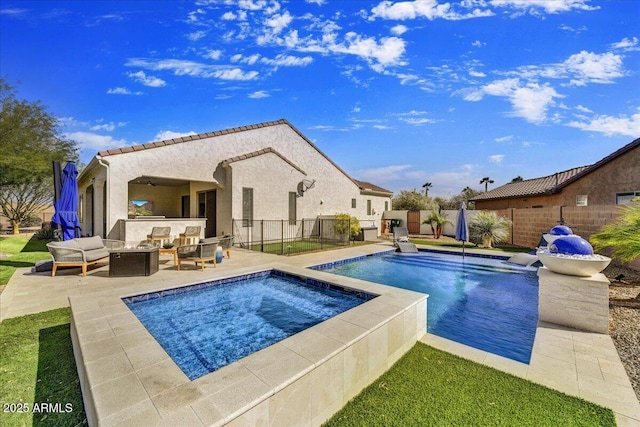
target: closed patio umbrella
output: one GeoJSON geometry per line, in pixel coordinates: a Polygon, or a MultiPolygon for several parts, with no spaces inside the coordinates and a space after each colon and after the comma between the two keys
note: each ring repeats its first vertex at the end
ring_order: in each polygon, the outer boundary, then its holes
{"type": "Polygon", "coordinates": [[[467,220],[466,215],[466,203],[462,202],[459,209],[457,216],[456,228],[455,233],[455,240],[463,242],[463,258],[465,254],[465,242],[468,241],[468,237],[469,233],[467,220]]]}
{"type": "Polygon", "coordinates": [[[53,226],[60,226],[62,229],[62,236],[63,240],[69,240],[80,236],[81,229],[78,217],[78,193],[77,178],[78,172],[74,162],[68,162],[63,170],[62,183],[62,187],[59,199],[55,203],[55,212],[51,220],[53,226]]]}

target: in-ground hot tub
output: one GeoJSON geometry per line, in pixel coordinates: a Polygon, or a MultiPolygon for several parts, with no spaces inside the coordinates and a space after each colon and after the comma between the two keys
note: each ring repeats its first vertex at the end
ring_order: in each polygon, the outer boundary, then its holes
{"type": "MultiPolygon", "coordinates": [[[[72,318],[71,333],[88,422],[90,426],[119,424],[154,425],[163,422],[174,425],[221,425],[234,420],[252,425],[261,422],[273,425],[319,425],[383,373],[426,333],[426,295],[363,281],[295,267],[278,265],[278,270],[304,281],[310,281],[379,296],[337,315],[194,380],[190,380],[121,299],[134,296],[175,292],[180,276],[167,276],[163,283],[151,282],[157,275],[145,279],[140,283],[124,283],[96,294],[70,297],[72,318]]],[[[228,273],[230,277],[215,280],[220,284],[256,274],[272,274],[273,269],[254,271],[243,269],[243,275],[228,273]]]]}

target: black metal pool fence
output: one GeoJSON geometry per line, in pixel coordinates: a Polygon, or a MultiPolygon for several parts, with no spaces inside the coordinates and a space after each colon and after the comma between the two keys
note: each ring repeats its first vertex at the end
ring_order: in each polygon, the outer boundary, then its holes
{"type": "Polygon", "coordinates": [[[319,217],[311,219],[303,219],[294,221],[286,220],[232,220],[234,233],[234,244],[247,249],[281,255],[287,255],[320,250],[350,245],[350,219],[326,218],[319,217]]]}

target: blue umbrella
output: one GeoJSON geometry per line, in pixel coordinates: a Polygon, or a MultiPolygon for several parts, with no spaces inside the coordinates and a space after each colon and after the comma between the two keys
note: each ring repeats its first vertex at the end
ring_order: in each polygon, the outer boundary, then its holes
{"type": "Polygon", "coordinates": [[[80,237],[80,233],[81,229],[78,217],[78,193],[77,178],[78,172],[74,163],[69,161],[66,165],[63,171],[62,182],[62,190],[59,198],[55,203],[55,212],[51,220],[52,225],[61,226],[63,234],[63,240],[69,240],[75,237],[80,237]]]}
{"type": "Polygon", "coordinates": [[[466,203],[462,202],[459,209],[457,216],[456,228],[455,233],[455,240],[463,242],[463,258],[465,253],[465,243],[468,239],[469,233],[467,220],[466,215],[466,203]]]}

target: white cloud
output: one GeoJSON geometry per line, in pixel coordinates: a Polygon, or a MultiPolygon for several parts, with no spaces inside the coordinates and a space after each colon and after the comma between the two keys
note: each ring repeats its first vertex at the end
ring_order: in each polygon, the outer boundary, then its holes
{"type": "Polygon", "coordinates": [[[501,80],[497,80],[484,86],[477,90],[466,94],[463,98],[468,101],[479,101],[486,95],[508,98],[513,110],[511,114],[514,116],[523,118],[532,123],[540,123],[545,121],[547,109],[554,104],[554,99],[563,97],[554,90],[549,84],[528,83],[524,84],[518,79],[505,79],[501,80]]]}
{"type": "Polygon", "coordinates": [[[80,131],[65,134],[66,138],[76,141],[82,150],[91,150],[98,151],[121,147],[127,145],[126,139],[115,139],[110,135],[101,135],[94,133],[80,131]]]}
{"type": "Polygon", "coordinates": [[[110,132],[114,131],[116,128],[125,126],[128,122],[119,122],[117,123],[113,122],[109,122],[107,123],[106,123],[95,125],[90,128],[91,131],[101,131],[99,130],[110,132]]]}
{"type": "Polygon", "coordinates": [[[152,76],[147,76],[142,70],[137,72],[133,72],[127,73],[129,77],[142,84],[149,87],[162,87],[166,85],[165,81],[159,78],[152,76]]]}
{"type": "Polygon", "coordinates": [[[581,105],[579,105],[574,108],[577,108],[575,109],[584,113],[593,113],[593,111],[588,108],[581,105]]]}
{"type": "Polygon", "coordinates": [[[403,34],[408,31],[408,28],[406,26],[402,25],[397,25],[391,28],[391,33],[397,36],[399,36],[403,34]]]}
{"type": "Polygon", "coordinates": [[[287,10],[285,13],[273,16],[266,20],[265,24],[273,30],[273,34],[279,34],[283,30],[292,22],[293,18],[287,10]]]}
{"type": "Polygon", "coordinates": [[[384,183],[396,180],[399,180],[404,178],[407,171],[412,168],[412,165],[405,164],[403,165],[392,165],[379,168],[375,168],[360,170],[356,175],[365,181],[371,181],[384,183]]]}
{"type": "Polygon", "coordinates": [[[218,60],[220,59],[222,55],[222,51],[217,49],[216,50],[211,49],[207,50],[203,57],[214,60],[218,60]]]}
{"type": "Polygon", "coordinates": [[[257,99],[266,98],[271,96],[268,92],[261,90],[252,93],[247,96],[252,99],[257,99]]]}
{"type": "Polygon", "coordinates": [[[629,117],[621,115],[617,117],[605,115],[599,115],[590,120],[580,122],[578,121],[572,121],[566,125],[583,130],[602,133],[608,136],[619,135],[629,136],[634,138],[640,136],[640,108],[638,113],[633,114],[629,117]]]}
{"type": "Polygon", "coordinates": [[[489,10],[481,10],[477,8],[467,13],[458,13],[451,8],[451,3],[440,3],[436,0],[416,0],[412,1],[401,1],[397,2],[383,1],[372,9],[370,19],[373,20],[377,18],[395,20],[409,20],[421,18],[425,18],[429,20],[441,19],[454,20],[468,19],[470,18],[491,16],[495,13],[489,10]]]}
{"type": "Polygon", "coordinates": [[[126,66],[143,68],[154,71],[170,71],[179,76],[187,76],[205,78],[217,78],[223,80],[238,80],[242,81],[253,80],[257,78],[259,74],[257,71],[246,72],[241,69],[217,65],[207,65],[193,61],[172,59],[163,59],[159,60],[143,58],[132,58],[127,61],[126,66]]]}
{"type": "Polygon", "coordinates": [[[625,51],[635,51],[640,50],[639,43],[639,39],[636,37],[631,38],[633,39],[625,38],[619,42],[612,44],[611,47],[613,49],[619,49],[625,51]]]}
{"type": "Polygon", "coordinates": [[[263,57],[259,62],[269,65],[276,66],[294,66],[303,67],[308,65],[313,62],[313,58],[309,56],[302,57],[298,57],[290,55],[279,54],[275,58],[271,59],[263,57]]]}
{"type": "Polygon", "coordinates": [[[599,10],[598,6],[594,7],[589,5],[589,0],[490,0],[489,3],[494,6],[501,7],[510,8],[526,12],[527,11],[533,14],[540,10],[550,14],[554,14],[562,12],[567,12],[573,10],[581,10],[588,11],[599,10]]]}
{"type": "Polygon", "coordinates": [[[133,92],[126,88],[121,87],[117,87],[115,88],[111,88],[107,90],[107,94],[129,95],[143,95],[143,92],[138,91],[134,92],[133,92]]]}
{"type": "Polygon", "coordinates": [[[612,53],[597,54],[590,52],[582,51],[582,52],[572,55],[562,64],[568,73],[573,76],[571,83],[578,86],[583,86],[590,82],[597,83],[612,83],[613,79],[624,76],[622,64],[622,57],[612,53]]]}
{"type": "Polygon", "coordinates": [[[513,135],[508,135],[506,136],[495,138],[495,142],[501,143],[510,142],[512,141],[513,137],[513,135]]]}
{"type": "Polygon", "coordinates": [[[400,118],[399,120],[407,124],[415,126],[420,126],[426,124],[430,124],[435,123],[438,121],[434,119],[424,118],[416,118],[408,117],[406,118],[400,118]]]}
{"type": "Polygon", "coordinates": [[[187,38],[191,41],[197,41],[201,39],[207,35],[206,31],[201,31],[198,31],[187,34],[187,38]]]}
{"type": "Polygon", "coordinates": [[[486,45],[486,43],[484,43],[478,40],[477,40],[473,42],[472,41],[472,46],[477,47],[481,47],[486,45]]]}
{"type": "Polygon", "coordinates": [[[155,135],[154,140],[155,141],[161,141],[173,139],[182,137],[187,136],[196,135],[196,132],[192,131],[184,132],[178,132],[167,130],[163,131],[161,131],[155,135]]]}
{"type": "Polygon", "coordinates": [[[476,71],[471,69],[470,71],[469,69],[469,75],[473,77],[481,78],[486,77],[486,74],[482,72],[476,71]]]}
{"type": "Polygon", "coordinates": [[[505,155],[501,154],[496,154],[488,157],[488,159],[490,162],[500,164],[504,159],[505,155]]]}

